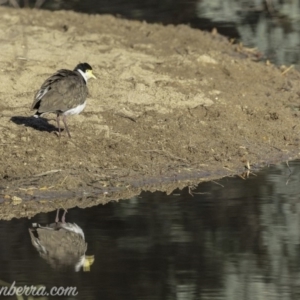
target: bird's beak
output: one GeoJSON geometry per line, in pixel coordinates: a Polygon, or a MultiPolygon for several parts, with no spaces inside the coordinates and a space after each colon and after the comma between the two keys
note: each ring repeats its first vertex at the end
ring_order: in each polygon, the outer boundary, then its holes
{"type": "Polygon", "coordinates": [[[94,75],[92,71],[90,71],[90,77],[96,79],[98,78],[94,75]]]}
{"type": "Polygon", "coordinates": [[[94,255],[90,256],[85,256],[84,264],[83,267],[83,271],[85,272],[89,272],[90,270],[91,265],[93,264],[95,259],[94,260],[94,255]]]}

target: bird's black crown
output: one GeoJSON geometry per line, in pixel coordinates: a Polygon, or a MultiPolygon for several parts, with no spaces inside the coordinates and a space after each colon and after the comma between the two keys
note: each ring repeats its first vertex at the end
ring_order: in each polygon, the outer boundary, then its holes
{"type": "Polygon", "coordinates": [[[87,63],[82,63],[78,64],[75,68],[74,71],[79,69],[85,73],[87,70],[92,70],[92,67],[87,63]]]}

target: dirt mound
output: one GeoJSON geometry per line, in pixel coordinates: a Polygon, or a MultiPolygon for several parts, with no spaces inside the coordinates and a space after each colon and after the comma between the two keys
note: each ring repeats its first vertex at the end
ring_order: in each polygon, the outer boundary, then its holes
{"type": "Polygon", "coordinates": [[[284,74],[274,66],[255,62],[256,53],[230,43],[220,35],[207,33],[184,26],[165,26],[118,19],[111,16],[86,15],[70,12],[51,12],[39,10],[18,10],[0,7],[0,37],[1,41],[0,74],[0,127],[0,177],[1,197],[3,202],[17,205],[2,205],[3,217],[10,211],[11,216],[32,215],[38,202],[34,204],[23,200],[38,200],[45,204],[48,200],[60,199],[65,206],[79,205],[84,206],[130,196],[137,193],[142,189],[159,189],[171,191],[175,187],[236,174],[243,171],[246,164],[259,165],[295,158],[298,154],[299,124],[299,73],[293,70],[284,74]],[[91,64],[98,79],[89,81],[90,95],[86,109],[82,114],[68,119],[72,140],[63,132],[61,139],[55,134],[56,128],[55,115],[49,115],[42,119],[34,119],[30,110],[34,94],[46,78],[57,70],[63,68],[73,69],[78,62],[87,62],[91,64]],[[66,198],[77,198],[81,200],[67,204],[66,198]]]}

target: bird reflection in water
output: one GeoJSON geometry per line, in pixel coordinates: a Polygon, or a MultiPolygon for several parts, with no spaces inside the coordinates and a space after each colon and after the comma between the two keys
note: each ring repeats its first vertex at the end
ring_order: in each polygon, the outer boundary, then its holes
{"type": "Polygon", "coordinates": [[[87,249],[87,244],[85,241],[84,231],[75,223],[69,223],[65,222],[65,216],[68,210],[65,210],[61,219],[61,223],[59,220],[59,208],[56,215],[55,223],[44,226],[36,223],[33,223],[31,228],[28,228],[33,246],[39,251],[41,257],[47,261],[54,269],[67,269],[71,267],[77,272],[83,267],[83,271],[90,271],[90,267],[94,261],[94,256],[86,256],[85,253],[87,249]]]}

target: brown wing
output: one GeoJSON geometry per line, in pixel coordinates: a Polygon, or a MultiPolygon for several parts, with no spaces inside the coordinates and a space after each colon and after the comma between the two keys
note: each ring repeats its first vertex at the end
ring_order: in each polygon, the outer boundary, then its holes
{"type": "Polygon", "coordinates": [[[33,246],[38,250],[41,256],[46,260],[54,267],[58,269],[64,267],[71,266],[75,267],[75,265],[79,262],[80,258],[84,255],[87,249],[87,244],[84,240],[81,235],[71,231],[65,230],[62,228],[58,230],[54,230],[49,228],[36,228],[29,230],[33,246]]]}
{"type": "Polygon", "coordinates": [[[81,75],[76,71],[64,70],[60,70],[47,79],[43,84],[40,89],[36,94],[32,105],[32,109],[37,109],[39,113],[51,112],[60,111],[62,112],[75,107],[83,103],[86,99],[88,92],[88,90],[85,82],[81,75]]]}

